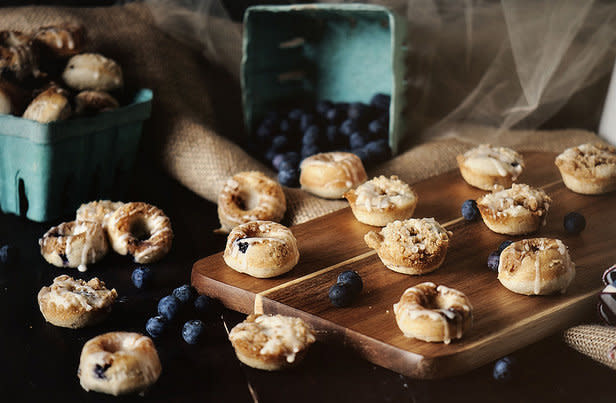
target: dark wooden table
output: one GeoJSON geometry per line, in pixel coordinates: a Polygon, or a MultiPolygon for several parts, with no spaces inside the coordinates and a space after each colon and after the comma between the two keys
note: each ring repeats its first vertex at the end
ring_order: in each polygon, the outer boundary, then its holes
{"type": "MultiPolygon", "coordinates": [[[[92,401],[120,399],[98,393],[82,391],[76,374],[81,348],[89,338],[108,331],[121,330],[144,332],[145,321],[155,313],[158,300],[176,287],[189,281],[192,262],[223,249],[225,238],[211,233],[218,224],[215,206],[197,196],[141,161],[138,165],[136,185],[126,200],[141,200],[160,206],[171,218],[176,236],[172,250],[164,260],[151,266],[155,273],[154,285],[146,291],[137,290],[131,283],[130,276],[136,265],[127,258],[111,254],[84,274],[72,269],[61,270],[47,264],[39,254],[38,239],[51,225],[57,225],[61,220],[45,224],[34,223],[13,215],[0,215],[0,244],[11,243],[19,248],[21,257],[16,266],[0,272],[0,314],[3,319],[0,329],[0,401],[92,401]],[[121,295],[110,317],[100,325],[79,330],[64,329],[46,323],[39,311],[36,296],[40,288],[62,273],[87,279],[98,276],[121,295]]],[[[163,372],[159,381],[146,395],[147,400],[234,402],[419,402],[462,401],[539,402],[560,401],[613,402],[616,394],[613,387],[616,373],[569,349],[558,334],[514,354],[518,360],[513,382],[503,384],[492,380],[492,364],[458,377],[434,381],[413,380],[374,365],[335,345],[315,345],[300,368],[284,372],[269,373],[245,367],[238,362],[226,337],[225,326],[231,327],[244,318],[242,314],[225,309],[221,316],[208,322],[206,336],[200,345],[190,346],[181,339],[179,323],[156,342],[163,366],[163,372]]],[[[121,399],[141,401],[137,395],[121,399]]]]}

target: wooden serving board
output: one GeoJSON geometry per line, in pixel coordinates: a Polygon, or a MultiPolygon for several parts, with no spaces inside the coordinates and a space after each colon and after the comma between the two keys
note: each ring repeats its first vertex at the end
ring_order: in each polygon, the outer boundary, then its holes
{"type": "Polygon", "coordinates": [[[423,276],[409,276],[388,270],[363,240],[364,233],[375,228],[357,222],[349,207],[291,228],[299,243],[300,263],[291,271],[274,279],[258,279],[236,272],[225,265],[221,252],[198,261],[193,265],[192,282],[199,292],[219,299],[229,308],[246,313],[257,312],[286,314],[301,317],[313,326],[320,340],[341,342],[372,362],[411,377],[434,378],[454,375],[476,368],[586,318],[595,306],[598,292],[602,286],[601,273],[616,261],[616,194],[585,196],[571,192],[563,184],[554,163],[555,153],[524,153],[526,167],[518,182],[544,188],[553,200],[547,219],[547,225],[529,237],[543,236],[561,239],[569,248],[577,269],[576,277],[566,294],[540,297],[518,295],[504,288],[486,265],[487,256],[505,239],[523,239],[494,234],[481,221],[467,222],[460,216],[460,208],[464,200],[477,198],[485,192],[467,185],[455,170],[412,185],[419,199],[414,217],[434,217],[453,233],[446,260],[437,271],[423,276]],[[424,281],[431,281],[461,290],[469,297],[474,309],[474,325],[461,339],[450,344],[430,343],[404,337],[396,324],[392,306],[397,302],[405,289],[424,281]],[[337,275],[344,270],[357,270],[363,279],[364,288],[359,298],[349,308],[336,308],[330,303],[327,295],[329,287],[335,283],[337,275]],[[562,218],[570,211],[581,212],[587,219],[586,229],[576,236],[565,234],[562,218]]]}

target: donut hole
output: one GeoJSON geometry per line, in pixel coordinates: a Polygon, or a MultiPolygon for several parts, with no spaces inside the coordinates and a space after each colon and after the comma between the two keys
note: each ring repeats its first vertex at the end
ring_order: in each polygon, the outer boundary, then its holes
{"type": "Polygon", "coordinates": [[[259,202],[258,197],[250,193],[246,192],[241,192],[233,197],[233,201],[236,206],[240,209],[244,211],[249,211],[254,209],[258,206],[259,202]]]}
{"type": "Polygon", "coordinates": [[[105,339],[101,341],[101,349],[106,352],[113,354],[121,350],[122,348],[122,343],[114,339],[105,339]]]}
{"type": "Polygon", "coordinates": [[[129,231],[132,237],[142,242],[148,240],[151,236],[151,231],[150,227],[147,222],[143,216],[139,216],[131,221],[129,231]]]}

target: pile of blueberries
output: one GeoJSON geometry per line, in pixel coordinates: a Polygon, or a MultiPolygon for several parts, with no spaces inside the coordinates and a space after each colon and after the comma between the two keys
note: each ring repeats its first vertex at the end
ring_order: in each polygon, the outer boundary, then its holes
{"type": "Polygon", "coordinates": [[[256,148],[266,162],[272,165],[278,172],[278,179],[281,184],[296,188],[299,184],[299,163],[305,158],[322,152],[337,151],[345,151],[354,153],[367,165],[383,161],[391,156],[388,140],[390,95],[380,93],[373,96],[369,104],[359,102],[349,103],[342,102],[336,103],[326,100],[322,100],[313,105],[289,108],[268,112],[257,128],[254,136],[256,148]]]}

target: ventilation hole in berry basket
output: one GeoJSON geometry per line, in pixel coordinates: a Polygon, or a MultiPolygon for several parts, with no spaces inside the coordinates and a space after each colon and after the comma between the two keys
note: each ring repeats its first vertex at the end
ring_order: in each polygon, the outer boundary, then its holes
{"type": "Polygon", "coordinates": [[[25,188],[25,184],[24,180],[20,178],[18,182],[19,207],[19,214],[21,217],[25,217],[27,213],[29,207],[29,203],[26,194],[25,188]]]}
{"type": "Polygon", "coordinates": [[[282,73],[278,75],[278,81],[280,82],[293,81],[300,81],[304,79],[306,75],[304,71],[292,71],[288,72],[282,73]]]}
{"type": "Polygon", "coordinates": [[[283,49],[294,48],[302,46],[305,44],[305,39],[302,37],[298,37],[285,41],[284,41],[279,44],[279,48],[283,49]]]}

